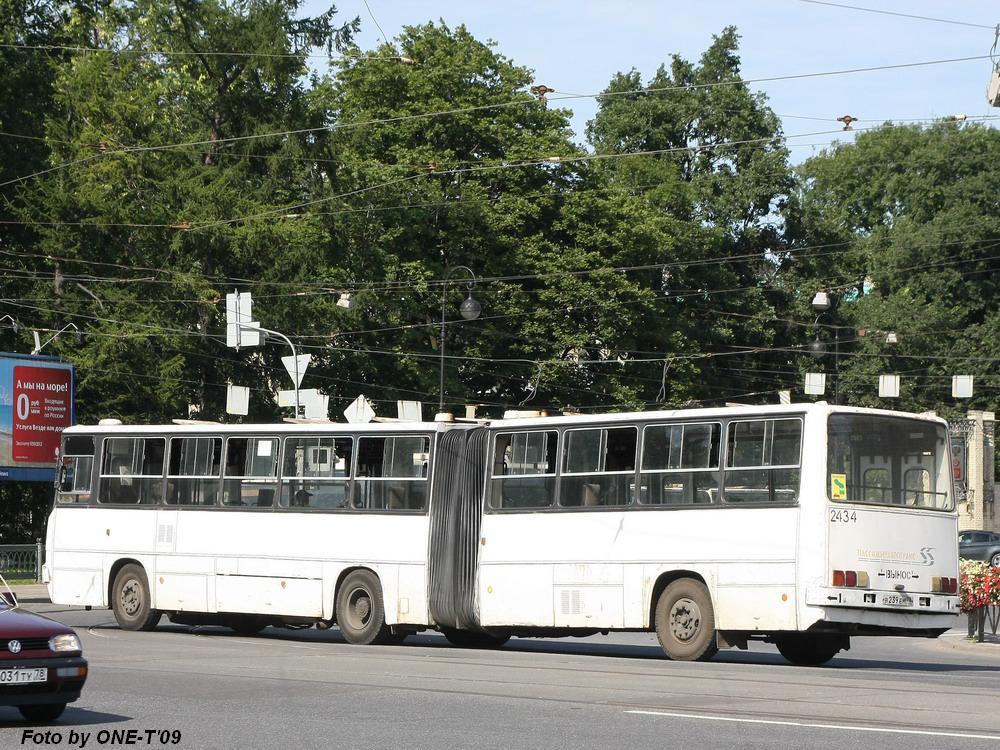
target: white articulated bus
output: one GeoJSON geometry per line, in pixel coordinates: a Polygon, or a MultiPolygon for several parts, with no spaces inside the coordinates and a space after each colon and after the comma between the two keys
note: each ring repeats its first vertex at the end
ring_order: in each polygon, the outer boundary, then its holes
{"type": "Polygon", "coordinates": [[[669,658],[709,659],[719,647],[745,647],[750,638],[774,642],[790,662],[824,664],[858,635],[937,636],[955,624],[959,610],[957,528],[946,423],[937,417],[817,404],[494,420],[480,424],[418,423],[72,427],[64,433],[56,501],[48,526],[46,574],[53,603],[111,607],[122,628],[152,629],[165,612],[174,623],[227,625],[244,633],[281,623],[338,627],[352,643],[393,642],[425,628],[438,628],[456,645],[498,646],[511,636],[577,635],[615,630],[654,631],[669,658]]]}

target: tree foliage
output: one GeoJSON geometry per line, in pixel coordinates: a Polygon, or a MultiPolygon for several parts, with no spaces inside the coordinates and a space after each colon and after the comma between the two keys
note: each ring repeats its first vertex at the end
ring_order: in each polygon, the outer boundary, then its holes
{"type": "Polygon", "coordinates": [[[844,399],[859,405],[875,405],[919,411],[934,407],[955,415],[969,408],[993,408],[997,383],[994,375],[1000,350],[996,301],[1000,282],[1000,220],[996,211],[999,182],[1000,133],[979,125],[960,126],[949,123],[927,127],[890,125],[858,136],[854,144],[841,145],[801,165],[800,186],[789,224],[789,237],[798,248],[785,270],[787,284],[802,290],[796,309],[805,312],[811,290],[833,286],[840,303],[831,321],[844,339],[841,369],[844,399]],[[959,404],[950,399],[950,379],[953,374],[974,374],[978,384],[973,400],[959,404]],[[879,400],[876,383],[881,372],[901,374],[903,386],[899,401],[879,400]],[[887,333],[894,332],[899,344],[886,344],[887,333]]]}
{"type": "MultiPolygon", "coordinates": [[[[438,401],[438,364],[445,362],[444,402],[450,407],[477,402],[490,415],[514,405],[611,410],[738,400],[775,401],[777,389],[800,390],[801,372],[821,366],[803,354],[810,338],[840,339],[843,402],[891,405],[874,397],[879,372],[904,374],[904,409],[947,408],[947,378],[961,369],[990,387],[997,355],[997,131],[980,126],[883,127],[791,168],[779,118],[741,78],[737,31],[725,27],[696,62],[673,56],[646,79],[636,69],[612,76],[582,144],[574,142],[567,110],[494,45],[440,22],[405,28],[397,38],[365,52],[352,43],[359,24],[329,11],[306,18],[299,0],[101,1],[0,0],[0,12],[16,21],[1,31],[0,59],[0,263],[5,270],[0,313],[20,320],[22,332],[0,324],[0,346],[26,352],[32,327],[46,337],[73,325],[85,334],[81,344],[64,332],[45,349],[76,364],[78,418],[155,422],[189,415],[224,419],[226,382],[253,386],[250,420],[276,419],[275,391],[287,387],[280,341],[240,352],[225,348],[224,294],[237,288],[255,294],[255,320],[284,333],[313,358],[303,385],[330,393],[334,415],[362,391],[391,417],[397,399],[438,401]],[[818,321],[808,302],[817,288],[830,288],[839,304],[818,321]],[[483,304],[480,318],[464,322],[457,306],[470,292],[483,304]],[[883,344],[888,330],[899,333],[896,349],[883,344]],[[439,350],[443,302],[445,357],[439,350]],[[349,292],[353,310],[336,305],[349,292]]],[[[37,496],[17,518],[15,536],[28,538],[41,530],[37,496]]],[[[0,489],[0,515],[21,508],[10,486],[0,489]]],[[[978,388],[971,406],[990,407],[992,392],[978,388]]]]}

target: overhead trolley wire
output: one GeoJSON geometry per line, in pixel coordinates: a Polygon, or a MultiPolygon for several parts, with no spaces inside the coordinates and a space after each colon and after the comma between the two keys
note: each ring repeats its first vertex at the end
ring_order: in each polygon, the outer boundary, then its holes
{"type": "Polygon", "coordinates": [[[830,2],[826,0],[798,0],[799,2],[811,4],[891,16],[969,27],[994,30],[996,26],[936,17],[932,17],[873,8],[830,2]]]}

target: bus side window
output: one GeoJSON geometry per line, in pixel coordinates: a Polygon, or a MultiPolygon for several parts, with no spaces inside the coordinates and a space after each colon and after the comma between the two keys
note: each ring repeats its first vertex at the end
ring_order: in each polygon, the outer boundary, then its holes
{"type": "Polygon", "coordinates": [[[641,474],[639,502],[645,505],[710,505],[718,500],[719,488],[718,472],[721,441],[721,423],[683,423],[660,425],[647,425],[643,431],[641,474]]]}
{"type": "Polygon", "coordinates": [[[277,465],[278,439],[271,437],[229,437],[226,442],[226,449],[222,505],[233,507],[272,507],[277,487],[277,465]]]}
{"type": "Polygon", "coordinates": [[[638,431],[635,426],[569,430],[564,433],[563,448],[563,463],[559,502],[562,507],[603,507],[628,505],[633,501],[638,431]]]}
{"type": "Polygon", "coordinates": [[[552,507],[554,501],[558,432],[546,430],[536,430],[512,433],[502,433],[495,436],[490,496],[490,507],[499,509],[552,507]]]}
{"type": "Polygon", "coordinates": [[[171,439],[167,478],[167,489],[165,501],[168,505],[192,505],[207,506],[214,505],[218,494],[222,448],[222,439],[218,437],[184,437],[171,439]]]}
{"type": "Polygon", "coordinates": [[[427,468],[430,448],[430,437],[426,435],[398,435],[394,436],[366,436],[359,439],[357,466],[357,475],[354,481],[352,507],[361,510],[379,510],[420,511],[427,507],[427,468]]]}
{"type": "Polygon", "coordinates": [[[724,475],[724,500],[728,503],[791,503],[797,501],[799,492],[802,421],[798,418],[782,419],[752,419],[729,422],[727,435],[726,468],[724,475]]]}
{"type": "Polygon", "coordinates": [[[349,437],[317,436],[305,436],[285,438],[279,506],[289,508],[347,509],[354,440],[349,437]]]}
{"type": "Polygon", "coordinates": [[[87,503],[91,501],[95,450],[95,443],[92,436],[71,435],[65,437],[60,455],[60,462],[57,480],[57,498],[59,503],[87,503]]]}
{"type": "Polygon", "coordinates": [[[165,443],[165,438],[122,437],[124,438],[105,438],[102,459],[98,502],[106,504],[159,504],[163,494],[165,443]]]}

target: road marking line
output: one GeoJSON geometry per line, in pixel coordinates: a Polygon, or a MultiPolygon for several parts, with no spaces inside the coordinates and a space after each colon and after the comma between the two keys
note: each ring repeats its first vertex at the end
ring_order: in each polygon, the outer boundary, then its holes
{"type": "Polygon", "coordinates": [[[989,735],[964,733],[870,727],[819,723],[728,717],[655,711],[633,710],[628,710],[624,713],[727,722],[773,725],[858,731],[863,732],[888,733],[991,740],[1000,740],[1000,735],[989,735]]]}

